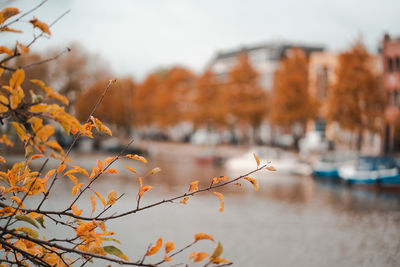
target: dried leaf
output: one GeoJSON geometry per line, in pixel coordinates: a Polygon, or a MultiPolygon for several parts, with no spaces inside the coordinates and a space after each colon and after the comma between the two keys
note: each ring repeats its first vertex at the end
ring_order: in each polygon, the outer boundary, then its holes
{"type": "Polygon", "coordinates": [[[72,188],[72,195],[76,195],[76,194],[78,191],[83,185],[83,183],[80,183],[76,185],[72,188]]]}
{"type": "Polygon", "coordinates": [[[17,41],[17,50],[20,55],[28,54],[30,50],[30,49],[17,41]]]}
{"type": "Polygon", "coordinates": [[[118,170],[114,169],[108,169],[103,173],[108,174],[106,173],[113,174],[119,174],[118,170]]]}
{"type": "Polygon", "coordinates": [[[107,157],[104,161],[104,165],[107,166],[113,161],[117,159],[119,157],[114,156],[116,157],[107,157]]]}
{"type": "Polygon", "coordinates": [[[96,202],[95,197],[90,194],[89,195],[91,200],[92,210],[92,215],[95,211],[96,205],[96,202]]]}
{"type": "Polygon", "coordinates": [[[266,169],[270,171],[276,171],[275,167],[273,166],[269,166],[264,169],[266,169]]]}
{"type": "Polygon", "coordinates": [[[216,195],[217,195],[220,201],[220,207],[219,212],[223,212],[224,208],[224,204],[223,200],[224,198],[223,194],[222,194],[218,192],[212,192],[216,195]]]}
{"type": "Polygon", "coordinates": [[[113,205],[116,201],[117,197],[117,193],[113,190],[112,190],[108,193],[107,200],[107,204],[113,205]]]}
{"type": "Polygon", "coordinates": [[[156,254],[162,246],[162,238],[159,238],[157,241],[155,246],[151,247],[149,251],[146,254],[146,256],[150,256],[156,254]]]}
{"type": "Polygon", "coordinates": [[[153,168],[149,173],[149,175],[152,175],[161,171],[161,169],[157,167],[155,168],[153,168]]]}
{"type": "Polygon", "coordinates": [[[33,19],[29,21],[33,26],[34,28],[38,28],[43,32],[49,34],[47,35],[51,35],[51,34],[50,30],[47,24],[39,20],[35,17],[33,19]]]}
{"type": "Polygon", "coordinates": [[[210,240],[214,242],[215,242],[215,240],[212,236],[205,233],[198,233],[194,235],[195,242],[200,241],[198,240],[203,240],[205,239],[210,240]]]}
{"type": "Polygon", "coordinates": [[[24,215],[19,215],[14,217],[17,218],[15,219],[22,221],[24,221],[31,224],[37,228],[39,228],[39,227],[35,220],[32,218],[28,216],[24,215]]]}
{"type": "Polygon", "coordinates": [[[79,216],[82,214],[82,210],[81,209],[80,211],[76,205],[74,205],[70,208],[72,208],[72,212],[74,215],[79,216]]]}
{"type": "Polygon", "coordinates": [[[57,169],[57,174],[61,173],[65,170],[66,166],[65,164],[60,164],[57,169]]]}
{"type": "Polygon", "coordinates": [[[39,238],[39,236],[38,232],[30,228],[26,227],[17,227],[16,230],[24,233],[34,238],[39,238]]]}
{"type": "Polygon", "coordinates": [[[107,204],[103,197],[97,192],[95,192],[96,196],[100,199],[104,206],[108,205],[107,204]]]}
{"type": "Polygon", "coordinates": [[[209,256],[209,254],[205,252],[192,252],[189,257],[191,260],[192,258],[194,262],[198,262],[202,261],[209,256]]]}
{"type": "Polygon", "coordinates": [[[184,199],[179,202],[186,205],[188,203],[186,203],[189,198],[190,197],[184,197],[184,199]]]}
{"type": "Polygon", "coordinates": [[[214,250],[210,258],[211,259],[215,259],[217,258],[222,254],[223,250],[222,244],[219,241],[217,245],[217,246],[214,250]]]}
{"type": "Polygon", "coordinates": [[[244,177],[245,180],[247,180],[252,184],[256,191],[260,190],[259,189],[258,181],[256,179],[249,177],[244,177]]]}
{"type": "Polygon", "coordinates": [[[256,159],[257,167],[260,165],[260,161],[258,156],[254,153],[253,154],[255,161],[256,159]]]}
{"type": "Polygon", "coordinates": [[[139,192],[138,195],[140,199],[144,194],[146,192],[150,190],[151,188],[152,190],[152,186],[143,186],[145,187],[141,187],[139,192]]]}
{"type": "Polygon", "coordinates": [[[11,56],[14,54],[13,51],[12,51],[6,47],[4,46],[0,46],[0,54],[6,53],[7,54],[11,56]]]}
{"type": "Polygon", "coordinates": [[[136,155],[128,154],[124,157],[139,161],[144,162],[142,163],[147,163],[147,161],[144,157],[134,154],[136,155]]]}
{"type": "Polygon", "coordinates": [[[165,243],[165,254],[167,254],[176,248],[175,244],[171,241],[169,241],[165,243]]]}
{"type": "Polygon", "coordinates": [[[212,185],[217,184],[221,181],[227,181],[229,178],[226,176],[221,176],[219,177],[214,177],[213,180],[212,185]]]}
{"type": "Polygon", "coordinates": [[[136,170],[133,168],[127,165],[125,165],[125,169],[126,168],[131,171],[131,172],[136,173],[136,170]]]}
{"type": "Polygon", "coordinates": [[[4,9],[0,11],[0,24],[1,24],[5,21],[11,17],[12,17],[20,13],[21,11],[19,9],[11,7],[7,8],[4,8],[4,9]]]}
{"type": "Polygon", "coordinates": [[[198,185],[199,181],[197,180],[190,183],[189,191],[193,191],[194,192],[198,191],[198,185]]]}

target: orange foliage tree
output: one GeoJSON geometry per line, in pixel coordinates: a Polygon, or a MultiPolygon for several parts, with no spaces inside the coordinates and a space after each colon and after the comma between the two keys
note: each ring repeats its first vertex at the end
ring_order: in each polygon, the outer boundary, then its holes
{"type": "Polygon", "coordinates": [[[385,101],[383,93],[378,84],[378,79],[376,75],[372,70],[372,57],[366,50],[362,43],[357,43],[349,50],[339,55],[339,65],[336,71],[336,81],[329,90],[327,101],[327,120],[331,122],[338,122],[341,127],[348,130],[358,133],[357,146],[358,151],[361,147],[362,143],[362,134],[365,129],[374,132],[379,132],[382,126],[383,114],[385,106],[385,101]]]}
{"type": "Polygon", "coordinates": [[[255,133],[267,114],[268,110],[268,97],[267,93],[259,84],[259,75],[250,64],[247,55],[242,54],[237,57],[237,63],[229,73],[228,82],[223,88],[223,97],[225,105],[226,113],[232,115],[237,123],[245,126],[249,125],[253,127],[255,133]]]}
{"type": "Polygon", "coordinates": [[[316,107],[316,103],[309,93],[308,88],[308,61],[304,52],[299,49],[293,49],[288,52],[285,58],[280,61],[274,77],[274,82],[270,120],[276,125],[287,127],[291,127],[295,124],[298,123],[303,126],[304,131],[306,121],[314,116],[315,116],[316,107]]]}
{"type": "MultiPolygon", "coordinates": [[[[103,100],[103,105],[100,105],[97,110],[97,116],[103,121],[114,124],[119,127],[123,127],[128,131],[132,123],[134,114],[133,113],[133,98],[136,86],[132,79],[121,79],[114,84],[112,90],[106,94],[103,100]]],[[[77,117],[80,121],[86,120],[90,114],[91,110],[103,93],[106,81],[101,81],[94,84],[83,94],[80,97],[77,101],[75,106],[77,117]]]]}
{"type": "MultiPolygon", "coordinates": [[[[116,234],[108,229],[108,221],[132,215],[137,215],[144,210],[169,203],[179,201],[184,205],[193,196],[203,192],[211,192],[220,200],[220,212],[224,207],[223,195],[218,191],[222,187],[236,183],[240,180],[248,180],[258,191],[258,181],[248,176],[263,169],[272,170],[271,166],[261,165],[258,157],[254,155],[256,163],[254,170],[242,176],[231,178],[224,176],[213,178],[209,186],[200,189],[197,181],[191,182],[188,190],[179,195],[148,204],[142,204],[141,200],[152,187],[145,178],[162,170],[157,167],[146,173],[138,174],[132,166],[136,163],[146,164],[147,160],[143,156],[127,154],[122,151],[116,155],[97,162],[90,171],[71,163],[69,156],[73,146],[82,135],[92,138],[95,131],[111,135],[112,133],[98,118],[94,117],[101,108],[106,96],[115,84],[122,94],[115,98],[126,97],[125,86],[129,81],[117,82],[111,79],[95,103],[86,102],[87,106],[94,104],[83,124],[65,110],[70,101],[38,78],[30,80],[30,86],[36,86],[39,90],[37,98],[27,99],[22,86],[25,80],[24,66],[14,68],[9,65],[10,60],[20,56],[21,50],[0,45],[0,76],[5,72],[10,72],[10,79],[3,84],[0,93],[0,121],[12,129],[0,136],[0,146],[14,147],[10,136],[17,136],[17,143],[22,146],[25,152],[20,161],[14,162],[6,156],[0,156],[0,266],[26,266],[30,264],[38,266],[63,266],[84,265],[95,258],[126,265],[145,266],[158,266],[166,262],[175,260],[175,256],[184,252],[203,240],[215,241],[213,237],[204,233],[195,233],[193,242],[178,249],[173,242],[159,238],[153,246],[149,246],[145,254],[133,262],[116,246],[120,242],[112,236],[116,234]],[[105,174],[115,175],[120,172],[112,166],[120,159],[131,160],[131,164],[124,166],[138,179],[138,191],[135,206],[125,211],[115,211],[115,205],[123,195],[111,190],[106,197],[95,191],[93,185],[105,174]],[[56,185],[60,179],[71,179],[71,196],[65,200],[65,205],[52,208],[47,203],[57,196],[56,185]],[[65,152],[52,135],[57,124],[69,135],[73,135],[74,141],[65,152]],[[86,198],[91,204],[91,210],[86,210],[78,208],[86,198]],[[46,164],[51,157],[57,164],[55,168],[46,170],[46,164]],[[53,236],[46,228],[50,224],[57,228],[57,236],[53,236]],[[45,159],[41,167],[36,169],[32,162],[37,162],[40,158],[45,159]],[[157,253],[162,254],[162,261],[157,261],[150,257],[157,253]],[[106,212],[114,210],[111,216],[106,212]]],[[[26,23],[24,19],[47,1],[43,1],[39,5],[22,15],[18,9],[9,7],[0,11],[0,32],[20,32],[16,27],[21,23],[26,23]]],[[[193,252],[188,256],[190,262],[205,262],[204,266],[224,266],[232,264],[222,257],[222,246],[219,241],[213,252],[193,252]]],[[[54,22],[49,25],[34,17],[29,22],[37,32],[32,41],[24,47],[29,48],[38,38],[50,35],[50,29],[54,22]]],[[[183,80],[182,77],[191,77],[186,73],[180,71],[171,76],[169,82],[173,84],[183,80]]],[[[106,106],[109,112],[118,105],[113,103],[106,106]]],[[[185,82],[180,91],[186,91],[185,82]]]]}
{"type": "Polygon", "coordinates": [[[196,83],[195,89],[194,104],[193,121],[195,125],[202,126],[206,126],[211,127],[216,125],[220,125],[225,123],[224,119],[225,114],[223,106],[222,91],[222,86],[217,80],[216,76],[209,70],[207,70],[201,76],[197,78],[196,83]]]}

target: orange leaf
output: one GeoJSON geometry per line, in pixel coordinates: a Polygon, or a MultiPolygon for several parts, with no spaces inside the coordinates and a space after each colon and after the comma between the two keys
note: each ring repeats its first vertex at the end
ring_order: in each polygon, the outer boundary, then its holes
{"type": "Polygon", "coordinates": [[[62,148],[58,143],[58,142],[54,140],[49,140],[51,141],[46,142],[46,145],[51,148],[57,152],[61,154],[63,153],[63,149],[62,148]]]}
{"type": "Polygon", "coordinates": [[[124,167],[126,168],[131,171],[131,172],[136,173],[136,170],[133,168],[127,165],[124,167]]]}
{"type": "Polygon", "coordinates": [[[76,231],[76,235],[79,236],[83,234],[86,234],[91,231],[95,228],[95,224],[93,221],[91,222],[82,223],[80,226],[77,227],[75,231],[76,231]]]}
{"type": "Polygon", "coordinates": [[[82,210],[79,210],[76,205],[73,205],[72,208],[72,213],[77,216],[80,216],[82,214],[82,210]]]}
{"type": "Polygon", "coordinates": [[[171,241],[169,241],[165,243],[165,254],[167,254],[176,248],[175,244],[171,241]]]}
{"type": "Polygon", "coordinates": [[[199,181],[197,180],[192,182],[191,181],[189,191],[193,191],[194,192],[198,191],[198,185],[199,181]]]}
{"type": "Polygon", "coordinates": [[[167,256],[164,256],[164,261],[168,261],[166,262],[171,261],[172,261],[172,258],[167,256]]]}
{"type": "Polygon", "coordinates": [[[220,207],[219,211],[222,212],[223,212],[224,208],[224,204],[223,199],[224,198],[223,194],[222,194],[218,192],[212,192],[216,195],[217,195],[220,201],[220,207]]]}
{"type": "Polygon", "coordinates": [[[101,125],[101,131],[104,132],[110,136],[112,136],[112,132],[107,126],[103,125],[101,125]]]}
{"type": "Polygon", "coordinates": [[[221,181],[227,181],[229,178],[226,176],[221,176],[219,177],[214,177],[213,180],[212,184],[215,185],[213,184],[217,184],[221,181]]]}
{"type": "Polygon", "coordinates": [[[194,235],[195,242],[198,242],[196,241],[207,239],[212,241],[215,242],[215,240],[212,236],[205,233],[198,233],[194,235]]]}
{"type": "Polygon", "coordinates": [[[14,143],[10,141],[6,135],[4,134],[3,134],[0,139],[0,143],[3,143],[8,146],[13,147],[14,145],[14,143]]]}
{"type": "Polygon", "coordinates": [[[60,164],[57,169],[57,174],[60,173],[61,173],[65,170],[66,166],[65,164],[60,164]]]}
{"type": "Polygon", "coordinates": [[[155,168],[153,168],[149,173],[149,175],[152,175],[161,171],[161,169],[157,167],[155,168]]]}
{"type": "Polygon", "coordinates": [[[83,185],[83,183],[80,183],[76,185],[72,188],[72,195],[76,195],[76,194],[78,191],[83,185]]]}
{"type": "Polygon", "coordinates": [[[94,195],[93,197],[90,193],[89,195],[91,200],[92,208],[92,213],[96,212],[95,211],[96,205],[96,199],[95,201],[94,195]]]}
{"type": "Polygon", "coordinates": [[[107,204],[113,205],[116,201],[117,197],[117,193],[113,190],[112,190],[108,193],[107,200],[107,204]]]}
{"type": "Polygon", "coordinates": [[[125,157],[135,160],[140,161],[144,163],[147,163],[147,161],[144,157],[134,154],[136,155],[129,154],[128,153],[125,157]]]}
{"type": "Polygon", "coordinates": [[[10,7],[8,8],[4,8],[4,9],[0,11],[0,24],[1,24],[5,21],[11,17],[16,15],[20,13],[19,9],[10,7]]]}
{"type": "Polygon", "coordinates": [[[14,54],[13,51],[12,51],[6,47],[4,46],[0,46],[0,54],[6,53],[7,54],[12,56],[14,54]]]}
{"type": "Polygon", "coordinates": [[[275,167],[273,166],[269,166],[265,168],[268,170],[271,171],[276,171],[275,167]]]}
{"type": "Polygon", "coordinates": [[[146,254],[146,256],[150,256],[156,254],[162,246],[162,238],[159,238],[156,243],[156,245],[151,248],[150,249],[146,254]]]}
{"type": "Polygon", "coordinates": [[[44,155],[42,154],[34,154],[36,155],[32,155],[31,160],[33,160],[44,157],[44,155]]]}
{"type": "Polygon", "coordinates": [[[258,191],[259,187],[258,182],[256,179],[249,177],[244,177],[245,180],[247,180],[252,184],[256,191],[258,191]]]}
{"type": "Polygon", "coordinates": [[[51,35],[51,34],[50,30],[47,24],[42,22],[35,17],[33,19],[29,21],[33,26],[35,28],[37,27],[38,28],[43,32],[49,34],[47,35],[51,35]]]}
{"type": "Polygon", "coordinates": [[[184,197],[184,199],[179,202],[186,205],[188,203],[186,203],[189,198],[190,197],[184,197]]]}
{"type": "Polygon", "coordinates": [[[104,161],[104,165],[106,166],[111,162],[117,159],[116,155],[115,157],[107,157],[104,161]]]}
{"type": "Polygon", "coordinates": [[[143,181],[142,177],[138,177],[139,182],[140,184],[140,188],[144,187],[143,186],[143,181]]]}
{"type": "Polygon", "coordinates": [[[0,156],[0,162],[5,163],[6,161],[4,157],[0,156]]]}
{"type": "Polygon", "coordinates": [[[153,188],[151,187],[153,186],[143,186],[145,187],[141,187],[139,192],[138,194],[140,199],[142,197],[144,193],[153,188]]]}
{"type": "Polygon", "coordinates": [[[255,161],[256,159],[257,167],[260,165],[260,161],[258,157],[254,152],[253,154],[255,161]]]}
{"type": "Polygon", "coordinates": [[[25,78],[25,73],[23,69],[17,69],[12,75],[12,76],[9,83],[10,84],[10,88],[12,89],[20,87],[25,78]]]}
{"type": "Polygon", "coordinates": [[[194,262],[199,262],[203,260],[209,256],[209,254],[205,252],[192,252],[189,257],[191,260],[192,258],[194,262]]]}
{"type": "Polygon", "coordinates": [[[72,168],[77,170],[79,173],[83,174],[87,177],[89,177],[89,175],[87,171],[79,166],[72,166],[72,168]]]}
{"type": "Polygon", "coordinates": [[[104,172],[107,174],[108,173],[115,174],[119,174],[118,170],[114,169],[108,169],[104,172]]]}
{"type": "Polygon", "coordinates": [[[101,170],[103,170],[103,164],[101,160],[97,160],[97,167],[101,170]]]}
{"type": "Polygon", "coordinates": [[[29,53],[30,49],[17,41],[17,50],[20,55],[23,55],[29,53]]]}
{"type": "Polygon", "coordinates": [[[97,192],[95,192],[95,193],[99,199],[100,199],[104,206],[108,205],[107,204],[103,197],[97,192]]]}
{"type": "Polygon", "coordinates": [[[68,176],[70,180],[74,182],[75,186],[78,182],[77,176],[76,178],[75,176],[70,174],[66,174],[66,176],[68,176]]]}

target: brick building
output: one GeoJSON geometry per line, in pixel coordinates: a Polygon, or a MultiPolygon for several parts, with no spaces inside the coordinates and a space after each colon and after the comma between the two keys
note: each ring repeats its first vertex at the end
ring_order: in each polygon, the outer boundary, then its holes
{"type": "Polygon", "coordinates": [[[387,98],[387,107],[385,113],[385,119],[386,123],[384,131],[384,144],[383,149],[384,153],[400,152],[400,79],[400,38],[394,39],[387,34],[384,35],[382,46],[383,72],[383,88],[385,91],[387,98]]]}

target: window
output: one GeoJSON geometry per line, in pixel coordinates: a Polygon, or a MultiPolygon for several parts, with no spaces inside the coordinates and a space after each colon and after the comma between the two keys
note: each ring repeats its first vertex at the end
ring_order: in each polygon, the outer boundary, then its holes
{"type": "Polygon", "coordinates": [[[393,72],[393,62],[392,58],[389,57],[387,61],[388,61],[388,72],[393,72]]]}
{"type": "Polygon", "coordinates": [[[387,92],[387,103],[389,107],[391,104],[391,94],[392,96],[391,92],[387,92]]]}
{"type": "Polygon", "coordinates": [[[393,99],[394,97],[393,101],[395,106],[398,106],[399,104],[399,91],[397,90],[394,91],[394,95],[393,99]]]}
{"type": "Polygon", "coordinates": [[[400,71],[400,60],[399,56],[396,56],[395,61],[395,69],[396,71],[400,71]]]}

